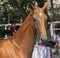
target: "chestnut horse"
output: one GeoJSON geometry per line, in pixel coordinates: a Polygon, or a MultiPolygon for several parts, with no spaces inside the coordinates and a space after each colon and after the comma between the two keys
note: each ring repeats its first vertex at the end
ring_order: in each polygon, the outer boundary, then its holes
{"type": "Polygon", "coordinates": [[[32,17],[35,19],[38,27],[37,29],[39,34],[41,35],[41,37],[46,39],[46,33],[45,22],[46,16],[44,12],[44,10],[45,10],[47,6],[47,1],[42,8],[36,7],[35,9],[35,7],[31,5],[33,9],[31,13],[30,11],[30,13],[25,20],[22,25],[12,37],[12,38],[6,40],[5,38],[5,40],[1,40],[0,43],[0,58],[31,58],[34,46],[36,38],[36,36],[37,32],[35,28],[36,28],[33,20],[32,21],[32,17]]]}

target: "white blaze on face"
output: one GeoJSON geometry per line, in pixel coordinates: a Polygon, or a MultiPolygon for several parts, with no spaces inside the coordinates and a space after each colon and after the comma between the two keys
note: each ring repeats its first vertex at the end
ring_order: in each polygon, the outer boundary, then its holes
{"type": "Polygon", "coordinates": [[[39,13],[40,16],[42,16],[42,13],[39,13]]]}

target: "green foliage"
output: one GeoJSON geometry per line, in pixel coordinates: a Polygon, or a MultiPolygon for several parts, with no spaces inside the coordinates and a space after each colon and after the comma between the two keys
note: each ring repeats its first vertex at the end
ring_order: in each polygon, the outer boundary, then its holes
{"type": "MultiPolygon", "coordinates": [[[[8,23],[8,19],[9,20],[13,21],[12,20],[17,22],[18,21],[19,21],[22,16],[22,20],[23,19],[25,19],[23,17],[26,17],[31,10],[30,5],[29,7],[29,3],[32,3],[34,6],[36,3],[40,3],[36,0],[3,0],[4,3],[0,6],[2,6],[1,9],[2,7],[2,12],[0,12],[1,13],[0,16],[1,17],[0,21],[7,21],[8,23]],[[24,15],[24,13],[25,13],[25,14],[24,15]],[[27,15],[26,16],[26,14],[27,14],[27,15]]],[[[43,2],[44,1],[40,2],[43,3],[43,2]]]]}

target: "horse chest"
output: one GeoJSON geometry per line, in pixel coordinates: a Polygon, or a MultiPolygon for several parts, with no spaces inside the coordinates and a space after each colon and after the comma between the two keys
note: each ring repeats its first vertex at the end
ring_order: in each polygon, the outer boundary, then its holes
{"type": "Polygon", "coordinates": [[[18,50],[9,42],[5,42],[4,44],[0,49],[0,58],[22,58],[22,53],[18,50]]]}

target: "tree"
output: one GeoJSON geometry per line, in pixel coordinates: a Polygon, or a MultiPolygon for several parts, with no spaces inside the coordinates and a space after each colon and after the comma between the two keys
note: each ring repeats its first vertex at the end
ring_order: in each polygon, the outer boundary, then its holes
{"type": "Polygon", "coordinates": [[[6,18],[4,19],[9,19],[13,21],[17,20],[20,21],[18,20],[23,19],[23,21],[31,10],[30,5],[29,7],[29,3],[32,3],[34,6],[37,2],[40,7],[44,5],[44,0],[38,1],[40,0],[3,0],[4,4],[3,2],[2,8],[4,9],[2,13],[4,15],[2,17],[6,18]]]}

